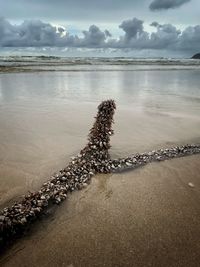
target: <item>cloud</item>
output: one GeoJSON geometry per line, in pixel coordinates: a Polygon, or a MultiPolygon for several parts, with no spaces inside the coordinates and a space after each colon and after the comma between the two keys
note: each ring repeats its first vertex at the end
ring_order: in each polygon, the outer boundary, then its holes
{"type": "Polygon", "coordinates": [[[136,38],[140,36],[139,35],[143,32],[143,21],[136,18],[131,19],[133,20],[126,20],[121,23],[121,25],[119,25],[119,28],[123,29],[123,30],[125,33],[125,37],[126,41],[128,41],[132,39],[132,38],[136,38]]]}
{"type": "Polygon", "coordinates": [[[151,33],[151,34],[145,31],[144,32],[143,21],[142,21],[135,18],[133,19],[124,21],[119,27],[123,29],[125,33],[125,35],[121,37],[118,43],[116,44],[123,48],[142,49],[167,49],[174,46],[178,42],[179,36],[181,32],[174,26],[170,24],[164,24],[162,25],[157,22],[153,22],[150,26],[156,27],[156,32],[151,33]]]}
{"type": "Polygon", "coordinates": [[[188,51],[193,50],[199,52],[200,50],[200,45],[199,47],[200,41],[200,25],[195,25],[197,26],[190,26],[185,29],[180,36],[179,41],[179,49],[190,50],[188,51]]]}
{"type": "Polygon", "coordinates": [[[144,23],[142,20],[135,18],[129,20],[125,20],[118,26],[124,33],[118,38],[112,38],[111,33],[107,30],[101,30],[97,25],[91,25],[88,30],[84,30],[82,36],[73,35],[67,32],[66,28],[62,27],[56,27],[48,23],[43,22],[39,20],[29,20],[25,21],[19,25],[14,25],[4,18],[0,18],[0,47],[48,47],[73,48],[77,49],[81,48],[96,49],[117,49],[125,51],[135,50],[139,51],[144,50],[150,50],[183,51],[191,51],[191,54],[199,51],[200,35],[200,25],[190,26],[181,31],[171,24],[161,24],[155,21],[150,24],[156,29],[151,33],[144,30],[144,23]]]}
{"type": "Polygon", "coordinates": [[[75,37],[72,38],[65,33],[63,36],[64,31],[61,27],[57,29],[57,28],[48,23],[45,23],[39,20],[33,20],[25,21],[19,25],[13,25],[9,23],[6,19],[0,17],[0,46],[5,47],[30,47],[53,46],[58,46],[69,45],[74,42],[75,37]]]}
{"type": "Polygon", "coordinates": [[[164,10],[168,9],[177,8],[190,1],[192,0],[153,0],[153,1],[150,5],[150,7],[149,5],[150,10],[154,11],[157,10],[164,10]]]}
{"type": "Polygon", "coordinates": [[[157,22],[155,21],[151,23],[150,26],[155,27],[159,27],[161,25],[157,22]]]}
{"type": "Polygon", "coordinates": [[[108,30],[105,30],[105,32],[103,32],[95,25],[91,25],[88,31],[83,31],[84,38],[82,39],[80,39],[80,46],[87,47],[100,47],[104,46],[105,40],[112,35],[110,33],[108,30]]]}
{"type": "Polygon", "coordinates": [[[156,22],[154,22],[150,25],[157,28],[157,30],[158,31],[151,33],[149,40],[149,47],[151,47],[154,49],[174,49],[179,42],[179,37],[181,33],[181,31],[177,29],[176,28],[176,27],[170,24],[164,24],[162,25],[156,22]]]}
{"type": "Polygon", "coordinates": [[[25,20],[22,24],[18,25],[13,25],[9,23],[6,19],[0,17],[0,47],[43,47],[47,46],[52,47],[52,46],[63,47],[103,47],[107,38],[111,37],[111,34],[108,30],[102,31],[95,25],[91,25],[88,30],[83,31],[84,38],[81,38],[76,35],[71,35],[67,32],[65,28],[52,26],[50,23],[45,23],[39,20],[25,20]]]}
{"type": "Polygon", "coordinates": [[[118,41],[114,40],[109,41],[107,45],[110,47],[125,49],[150,50],[155,50],[178,51],[191,51],[192,54],[196,51],[199,51],[200,35],[200,25],[192,26],[188,27],[182,31],[178,29],[172,24],[160,24],[155,21],[150,24],[150,26],[155,27],[156,31],[151,33],[145,32],[143,25],[143,21],[142,21],[135,18],[131,20],[126,20],[122,22],[119,26],[123,30],[125,34],[120,37],[118,41]]]}

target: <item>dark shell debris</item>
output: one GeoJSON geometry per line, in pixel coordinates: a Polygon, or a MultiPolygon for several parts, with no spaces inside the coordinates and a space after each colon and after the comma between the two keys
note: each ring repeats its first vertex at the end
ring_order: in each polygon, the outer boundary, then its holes
{"type": "Polygon", "coordinates": [[[107,173],[118,172],[139,167],[154,161],[163,161],[169,159],[200,153],[200,144],[195,144],[172,147],[172,148],[156,150],[146,153],[135,154],[135,155],[129,157],[118,159],[111,159],[108,151],[110,147],[110,137],[114,133],[112,129],[113,117],[116,107],[114,100],[108,100],[102,102],[98,107],[98,112],[93,126],[90,131],[87,145],[76,157],[72,157],[70,162],[66,168],[62,169],[56,174],[51,177],[48,181],[43,184],[39,191],[35,192],[31,192],[24,196],[22,198],[19,202],[14,203],[11,207],[4,208],[0,213],[0,244],[1,246],[10,242],[14,238],[23,234],[29,225],[43,214],[51,204],[59,204],[66,199],[69,193],[84,188],[90,183],[91,177],[97,173],[107,173]]]}

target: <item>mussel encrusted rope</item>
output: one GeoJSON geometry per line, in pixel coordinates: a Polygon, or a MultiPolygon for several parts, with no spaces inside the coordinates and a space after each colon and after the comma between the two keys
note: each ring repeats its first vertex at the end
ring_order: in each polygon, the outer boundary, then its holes
{"type": "Polygon", "coordinates": [[[110,136],[114,133],[112,129],[113,117],[116,107],[114,100],[108,100],[102,102],[98,107],[98,112],[93,126],[90,131],[88,139],[88,143],[85,148],[81,150],[79,154],[71,160],[67,167],[61,170],[42,185],[39,191],[30,193],[24,196],[21,200],[10,207],[4,208],[0,213],[0,244],[1,246],[20,234],[24,232],[28,225],[34,221],[53,203],[59,204],[66,198],[68,193],[78,189],[81,189],[89,183],[92,176],[97,173],[107,173],[116,172],[138,167],[154,161],[161,161],[174,158],[200,153],[200,144],[196,144],[179,146],[167,149],[162,149],[146,153],[136,154],[129,157],[118,159],[111,159],[108,151],[110,147],[110,136]]]}

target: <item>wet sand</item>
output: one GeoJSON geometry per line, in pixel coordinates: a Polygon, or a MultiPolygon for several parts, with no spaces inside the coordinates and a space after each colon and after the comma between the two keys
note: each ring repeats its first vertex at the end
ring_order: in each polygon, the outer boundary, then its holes
{"type": "MultiPolygon", "coordinates": [[[[96,112],[96,104],[92,103],[88,104],[80,104],[78,108],[74,103],[68,103],[65,108],[60,108],[52,104],[43,114],[39,114],[41,108],[37,107],[34,111],[29,102],[27,105],[13,108],[9,106],[9,110],[5,107],[0,114],[0,126],[1,139],[0,148],[1,152],[0,159],[0,207],[4,207],[6,204],[13,203],[18,197],[30,190],[37,190],[41,185],[45,181],[55,172],[64,167],[68,164],[70,157],[76,155],[85,145],[87,141],[87,134],[94,120],[93,118],[96,112]]],[[[111,151],[112,158],[127,156],[139,152],[143,152],[175,145],[199,142],[198,134],[200,130],[200,118],[195,115],[188,117],[176,114],[164,114],[160,113],[156,114],[140,111],[134,108],[128,108],[119,105],[115,115],[115,122],[114,126],[115,134],[112,138],[111,142],[112,146],[111,151]]],[[[31,104],[35,106],[37,103],[31,104]]]]}
{"type": "Polygon", "coordinates": [[[27,237],[17,242],[4,256],[1,260],[1,266],[175,266],[198,266],[200,258],[200,245],[199,241],[200,231],[200,215],[199,211],[200,199],[200,167],[199,163],[200,157],[199,155],[160,163],[155,163],[137,170],[118,175],[99,175],[94,178],[90,186],[86,189],[73,194],[48,218],[39,222],[27,237]],[[188,186],[189,181],[195,184],[194,189],[188,186]]]}
{"type": "MultiPolygon", "coordinates": [[[[112,146],[111,153],[112,157],[121,157],[140,152],[182,144],[199,142],[200,118],[198,81],[197,71],[187,74],[195,80],[190,85],[185,75],[170,73],[172,79],[169,85],[164,85],[167,80],[166,74],[126,73],[55,73],[37,73],[1,74],[0,82],[0,208],[11,203],[29,190],[36,190],[54,172],[67,165],[70,156],[76,155],[86,143],[86,137],[92,124],[98,103],[103,99],[111,97],[116,98],[117,106],[114,129],[115,133],[111,141],[112,146]]],[[[153,163],[139,169],[121,174],[95,176],[87,189],[74,193],[48,217],[35,224],[30,233],[12,246],[1,258],[0,266],[136,266],[198,266],[200,258],[200,222],[199,202],[200,176],[199,154],[194,156],[158,163],[153,163]],[[188,186],[189,181],[194,184],[194,188],[188,186]]]]}

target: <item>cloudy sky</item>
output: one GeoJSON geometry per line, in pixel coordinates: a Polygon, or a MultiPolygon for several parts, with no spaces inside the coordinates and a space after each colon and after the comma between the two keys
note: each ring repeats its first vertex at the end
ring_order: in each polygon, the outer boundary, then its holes
{"type": "Polygon", "coordinates": [[[0,0],[0,53],[28,53],[51,54],[67,56],[89,56],[127,56],[150,57],[154,56],[158,57],[162,56],[173,57],[189,57],[195,53],[200,52],[200,0],[86,0],[0,0]]]}

